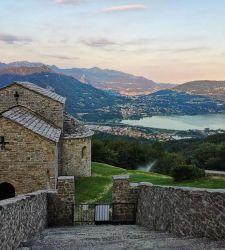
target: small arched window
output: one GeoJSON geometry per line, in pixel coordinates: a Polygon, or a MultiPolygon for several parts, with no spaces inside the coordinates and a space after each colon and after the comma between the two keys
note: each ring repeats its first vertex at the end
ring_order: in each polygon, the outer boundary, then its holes
{"type": "Polygon", "coordinates": [[[15,197],[15,190],[14,186],[9,183],[5,182],[1,183],[0,184],[0,200],[2,200],[15,197]]]}
{"type": "Polygon", "coordinates": [[[87,152],[87,147],[85,145],[82,149],[82,159],[86,158],[87,152]]]}

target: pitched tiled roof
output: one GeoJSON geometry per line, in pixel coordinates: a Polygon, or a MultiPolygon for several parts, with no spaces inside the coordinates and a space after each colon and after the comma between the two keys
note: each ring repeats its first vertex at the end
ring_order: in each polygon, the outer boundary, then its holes
{"type": "Polygon", "coordinates": [[[76,119],[71,115],[67,113],[64,113],[64,130],[63,135],[64,133],[64,138],[68,138],[66,139],[73,138],[83,138],[92,136],[94,133],[86,127],[79,121],[76,119]]]}
{"type": "Polygon", "coordinates": [[[2,116],[21,125],[37,134],[55,142],[58,142],[61,134],[61,130],[54,127],[50,124],[43,120],[27,109],[23,107],[17,106],[18,107],[14,107],[9,110],[2,113],[2,116]]]}
{"type": "Polygon", "coordinates": [[[17,84],[29,89],[36,92],[48,97],[63,104],[65,103],[66,99],[66,98],[59,95],[54,92],[51,91],[44,88],[38,86],[32,83],[28,82],[20,82],[16,81],[18,82],[14,82],[14,84],[17,84]]]}

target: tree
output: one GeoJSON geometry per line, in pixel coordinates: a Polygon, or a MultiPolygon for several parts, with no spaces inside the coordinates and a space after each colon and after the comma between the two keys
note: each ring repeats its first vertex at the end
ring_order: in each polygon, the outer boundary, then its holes
{"type": "Polygon", "coordinates": [[[200,145],[194,153],[194,156],[193,163],[195,163],[197,167],[201,168],[206,169],[209,167],[211,167],[208,169],[215,169],[216,167],[215,165],[214,167],[215,162],[219,160],[218,159],[220,154],[220,145],[218,145],[210,143],[204,143],[200,145]],[[214,161],[214,164],[213,163],[214,161]],[[213,168],[212,167],[213,165],[213,168]]]}
{"type": "Polygon", "coordinates": [[[156,141],[156,142],[153,143],[150,150],[151,157],[155,159],[158,159],[164,156],[165,154],[165,148],[163,143],[161,142],[156,141]]]}
{"type": "Polygon", "coordinates": [[[178,181],[191,180],[197,179],[205,176],[205,171],[199,168],[194,165],[178,165],[172,169],[171,173],[172,177],[173,175],[174,181],[178,181]]]}
{"type": "Polygon", "coordinates": [[[166,153],[163,157],[159,158],[156,163],[152,170],[155,172],[168,175],[171,175],[171,170],[175,167],[177,166],[185,163],[185,159],[184,159],[183,155],[176,153],[166,153]]]}

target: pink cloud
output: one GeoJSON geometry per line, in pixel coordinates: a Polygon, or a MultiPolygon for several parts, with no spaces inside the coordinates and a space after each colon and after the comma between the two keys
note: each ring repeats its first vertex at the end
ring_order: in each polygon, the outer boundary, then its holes
{"type": "Polygon", "coordinates": [[[114,6],[110,7],[102,10],[102,12],[108,13],[117,12],[132,11],[143,10],[147,8],[145,5],[141,4],[130,4],[132,5],[128,5],[114,6]]]}

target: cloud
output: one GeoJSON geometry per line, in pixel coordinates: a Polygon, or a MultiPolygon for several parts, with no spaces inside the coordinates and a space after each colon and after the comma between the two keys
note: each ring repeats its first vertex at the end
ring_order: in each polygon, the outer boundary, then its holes
{"type": "Polygon", "coordinates": [[[144,52],[148,51],[148,47],[150,44],[151,43],[157,41],[157,39],[153,38],[142,38],[131,40],[124,41],[124,40],[117,41],[108,39],[108,38],[101,37],[97,38],[84,38],[79,40],[79,42],[87,46],[95,48],[101,48],[105,50],[127,52],[131,52],[142,51],[140,52],[146,51],[144,52]]]}
{"type": "Polygon", "coordinates": [[[63,55],[59,55],[47,54],[41,54],[42,56],[54,58],[62,60],[77,60],[81,58],[78,57],[72,57],[63,55]]]}
{"type": "Polygon", "coordinates": [[[211,49],[208,47],[198,46],[200,47],[194,47],[178,48],[159,48],[154,50],[157,52],[162,52],[177,53],[188,53],[195,52],[208,51],[211,49]]]}
{"type": "Polygon", "coordinates": [[[102,10],[102,12],[107,13],[119,12],[134,11],[138,11],[147,9],[147,7],[145,5],[141,4],[131,4],[129,5],[124,5],[116,6],[112,6],[108,8],[102,10]]]}
{"type": "Polygon", "coordinates": [[[81,42],[88,46],[93,47],[105,47],[111,45],[115,45],[117,44],[113,41],[109,40],[105,38],[101,38],[93,39],[95,38],[91,38],[87,39],[83,39],[79,41],[81,42]]]}
{"type": "Polygon", "coordinates": [[[54,1],[58,4],[73,4],[76,5],[84,2],[87,0],[56,0],[54,1]]]}
{"type": "Polygon", "coordinates": [[[21,44],[21,43],[23,44],[32,42],[32,39],[30,37],[20,36],[13,35],[6,33],[0,33],[0,41],[4,42],[8,44],[14,44],[18,43],[21,44]]]}
{"type": "Polygon", "coordinates": [[[187,52],[196,52],[208,50],[210,49],[206,47],[190,47],[192,48],[188,48],[178,49],[174,51],[178,53],[187,52]]]}
{"type": "Polygon", "coordinates": [[[138,39],[130,40],[122,43],[125,45],[138,45],[136,46],[144,45],[148,45],[153,42],[158,42],[158,39],[156,38],[140,38],[138,39]]]}

